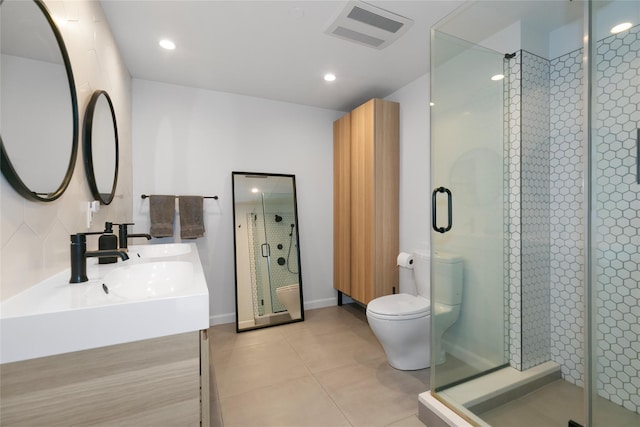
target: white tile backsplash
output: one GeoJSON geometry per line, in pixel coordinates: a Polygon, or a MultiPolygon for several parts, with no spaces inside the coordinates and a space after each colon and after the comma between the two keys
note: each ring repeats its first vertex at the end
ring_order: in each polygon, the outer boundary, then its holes
{"type": "Polygon", "coordinates": [[[60,205],[56,203],[29,203],[24,205],[24,211],[23,222],[32,229],[39,239],[44,240],[50,232],[57,217],[60,205]]]}
{"type": "Polygon", "coordinates": [[[23,221],[24,215],[24,206],[23,199],[18,195],[3,177],[0,181],[0,195],[2,195],[1,203],[0,228],[0,243],[3,248],[7,244],[9,240],[19,228],[23,221]]]}
{"type": "Polygon", "coordinates": [[[120,161],[117,194],[110,206],[102,206],[100,212],[95,216],[91,230],[101,230],[105,221],[123,222],[132,220],[131,185],[131,77],[119,53],[99,2],[86,0],[70,0],[60,1],[44,0],[45,4],[55,16],[66,18],[67,22],[60,28],[70,57],[78,96],[79,124],[79,151],[72,180],[65,194],[56,201],[46,203],[27,201],[17,194],[2,176],[0,186],[0,261],[1,265],[0,300],[4,300],[30,287],[50,275],[69,268],[69,234],[86,231],[86,205],[92,198],[85,175],[82,153],[82,126],[84,113],[89,99],[94,90],[102,89],[110,93],[116,112],[120,147],[120,161]]]}
{"type": "Polygon", "coordinates": [[[23,223],[18,228],[11,238],[2,249],[2,265],[1,276],[3,294],[14,295],[23,289],[23,283],[35,283],[41,279],[44,270],[43,249],[42,241],[38,237],[27,225],[23,223]]]}

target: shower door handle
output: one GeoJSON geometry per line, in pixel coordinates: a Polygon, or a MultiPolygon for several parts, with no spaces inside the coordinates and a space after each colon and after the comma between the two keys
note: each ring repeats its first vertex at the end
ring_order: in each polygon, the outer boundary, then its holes
{"type": "Polygon", "coordinates": [[[270,256],[270,248],[269,244],[265,243],[264,243],[262,244],[261,245],[261,253],[262,257],[266,258],[270,256]]]}
{"type": "Polygon", "coordinates": [[[435,231],[441,233],[445,233],[449,231],[452,227],[452,194],[450,190],[444,187],[440,187],[433,190],[432,197],[432,226],[435,231]],[[447,206],[448,210],[447,215],[447,227],[437,227],[437,193],[445,193],[447,196],[447,206]]]}

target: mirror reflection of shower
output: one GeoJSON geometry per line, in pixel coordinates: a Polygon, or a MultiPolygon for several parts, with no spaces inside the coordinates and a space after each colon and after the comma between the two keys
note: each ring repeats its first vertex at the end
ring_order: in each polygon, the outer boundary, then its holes
{"type": "Polygon", "coordinates": [[[238,307],[238,330],[250,329],[302,319],[298,239],[294,181],[292,176],[279,176],[269,175],[259,177],[234,174],[234,204],[236,228],[236,291],[238,307]]]}

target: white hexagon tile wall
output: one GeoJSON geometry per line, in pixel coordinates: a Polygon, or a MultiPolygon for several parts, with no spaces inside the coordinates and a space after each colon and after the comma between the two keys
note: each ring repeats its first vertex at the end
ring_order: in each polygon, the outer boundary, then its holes
{"type": "Polygon", "coordinates": [[[627,31],[596,42],[595,95],[598,107],[596,111],[594,143],[595,211],[595,240],[596,244],[594,272],[597,278],[594,291],[596,302],[595,308],[597,360],[597,388],[600,395],[632,411],[640,412],[640,386],[637,381],[640,368],[640,289],[637,285],[640,281],[640,187],[636,182],[636,146],[637,130],[640,125],[640,25],[627,31]]]}
{"type": "MultiPolygon", "coordinates": [[[[509,63],[511,92],[506,103],[510,113],[509,180],[510,260],[508,268],[511,280],[506,302],[509,308],[511,330],[509,347],[511,365],[524,370],[550,358],[560,364],[564,379],[580,386],[584,385],[584,246],[583,175],[584,149],[583,50],[578,49],[550,61],[522,51],[509,63]],[[548,233],[549,239],[532,239],[539,234],[548,233]],[[538,109],[548,99],[548,112],[538,109]],[[543,314],[550,312],[549,321],[543,314]]],[[[635,181],[635,141],[640,115],[640,25],[622,34],[613,35],[597,42],[594,95],[596,100],[593,147],[594,241],[596,245],[594,257],[595,338],[598,394],[632,411],[640,412],[640,399],[637,386],[631,379],[638,377],[640,353],[640,308],[640,291],[636,285],[640,280],[640,190],[635,181]]]]}
{"type": "Polygon", "coordinates": [[[583,362],[583,344],[584,325],[583,318],[584,296],[583,270],[585,266],[583,247],[583,187],[582,183],[583,169],[583,148],[584,134],[582,129],[584,113],[582,106],[583,80],[582,49],[561,56],[551,61],[551,190],[551,358],[561,364],[563,377],[569,382],[582,386],[584,369],[583,362]]]}

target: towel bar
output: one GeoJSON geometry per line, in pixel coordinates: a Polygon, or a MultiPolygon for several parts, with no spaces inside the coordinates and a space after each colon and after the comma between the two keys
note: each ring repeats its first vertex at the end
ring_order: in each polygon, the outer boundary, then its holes
{"type": "MultiPolygon", "coordinates": [[[[213,199],[218,200],[218,196],[216,195],[212,196],[206,196],[202,197],[205,199],[213,199]]],[[[145,199],[149,197],[149,195],[143,194],[141,196],[142,199],[145,199]]],[[[180,196],[174,196],[177,198],[180,196]]]]}

